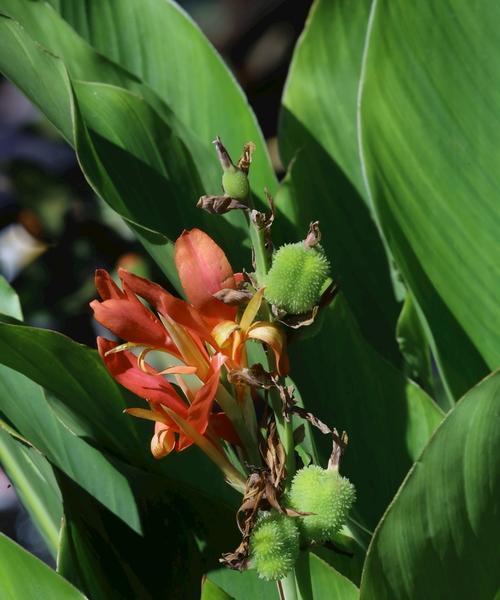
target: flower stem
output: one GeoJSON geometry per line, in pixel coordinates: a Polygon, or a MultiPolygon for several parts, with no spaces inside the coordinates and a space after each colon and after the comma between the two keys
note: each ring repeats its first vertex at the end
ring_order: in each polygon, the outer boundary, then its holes
{"type": "MultiPolygon", "coordinates": [[[[286,461],[287,481],[288,483],[295,472],[294,442],[293,437],[293,426],[291,421],[287,422],[284,417],[282,401],[278,391],[275,387],[270,390],[271,405],[275,415],[278,434],[286,454],[286,461]]],[[[270,259],[265,240],[265,232],[263,228],[259,227],[258,223],[250,217],[249,222],[250,235],[254,253],[255,267],[255,273],[259,287],[263,284],[266,275],[270,266],[270,259]]],[[[270,371],[274,371],[276,367],[275,360],[273,353],[268,350],[267,357],[270,371]]],[[[262,306],[263,311],[267,313],[266,318],[271,321],[272,317],[268,305],[264,302],[262,306]]]]}

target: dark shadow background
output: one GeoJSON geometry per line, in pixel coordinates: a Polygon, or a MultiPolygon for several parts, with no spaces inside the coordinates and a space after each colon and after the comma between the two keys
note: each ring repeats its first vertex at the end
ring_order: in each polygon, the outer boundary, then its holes
{"type": "MultiPolygon", "coordinates": [[[[76,340],[94,346],[96,331],[87,303],[94,297],[93,273],[97,265],[113,271],[119,265],[154,279],[158,273],[155,266],[120,219],[89,188],[80,172],[73,152],[39,113],[8,81],[0,79],[0,272],[18,292],[22,302],[25,320],[32,325],[58,330],[76,340]]],[[[310,0],[252,0],[188,0],[180,3],[195,20],[222,55],[245,91],[261,125],[277,172],[282,173],[275,137],[281,96],[294,46],[302,30],[311,4],[310,0]]],[[[0,468],[0,530],[14,539],[48,562],[52,562],[42,540],[0,468]]]]}

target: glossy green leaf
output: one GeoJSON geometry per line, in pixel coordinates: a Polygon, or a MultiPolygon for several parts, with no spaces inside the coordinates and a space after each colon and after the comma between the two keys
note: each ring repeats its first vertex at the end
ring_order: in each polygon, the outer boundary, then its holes
{"type": "MultiPolygon", "coordinates": [[[[99,0],[50,0],[52,4],[76,31],[99,52],[137,76],[153,90],[169,107],[186,128],[206,145],[217,135],[221,136],[231,153],[237,156],[243,143],[252,140],[257,146],[252,171],[251,184],[255,193],[262,198],[265,185],[273,192],[276,185],[276,178],[272,169],[261,132],[245,97],[221,58],[195,24],[175,3],[168,0],[114,0],[104,3],[99,0]]],[[[206,192],[219,194],[220,187],[206,192]]]]}
{"type": "Polygon", "coordinates": [[[9,316],[13,317],[16,319],[22,319],[22,311],[19,299],[15,291],[9,284],[5,278],[0,275],[0,313],[9,316]]]}
{"type": "Polygon", "coordinates": [[[394,338],[398,310],[385,249],[370,210],[363,198],[364,191],[357,152],[356,123],[356,78],[361,62],[363,31],[362,25],[368,11],[366,1],[352,2],[315,2],[305,29],[295,50],[283,97],[279,131],[280,148],[284,161],[289,164],[289,172],[277,197],[277,206],[305,233],[310,222],[319,219],[322,232],[322,242],[331,261],[335,279],[340,283],[366,339],[381,353],[397,365],[401,360],[394,338]]]}
{"type": "Polygon", "coordinates": [[[4,57],[0,57],[0,67],[41,109],[75,147],[85,175],[96,191],[116,210],[129,221],[136,234],[171,281],[178,287],[178,279],[172,263],[172,243],[161,233],[166,231],[173,239],[185,228],[196,226],[212,229],[214,235],[230,249],[229,256],[241,263],[248,262],[249,252],[242,248],[241,228],[247,228],[242,214],[234,212],[221,218],[213,218],[195,207],[198,197],[208,189],[220,186],[220,169],[210,143],[199,140],[181,124],[169,108],[146,86],[135,77],[96,53],[47,3],[37,2],[23,3],[1,0],[0,8],[20,21],[23,26],[2,17],[0,27],[5,30],[4,57]],[[76,79],[98,81],[124,88],[95,98],[80,84],[82,108],[75,105],[67,74],[76,79]],[[131,136],[128,128],[129,108],[135,108],[134,131],[136,137],[131,136]],[[99,115],[110,113],[118,126],[111,130],[99,115]],[[32,76],[32,65],[46,76],[40,81],[32,76]],[[89,121],[88,127],[81,117],[82,111],[89,121]],[[44,87],[50,79],[50,93],[44,87]],[[58,98],[59,104],[54,106],[53,96],[58,98]]]}
{"type": "Polygon", "coordinates": [[[203,584],[202,591],[201,600],[232,600],[233,597],[228,594],[218,586],[210,580],[206,579],[203,584]]]}
{"type": "Polygon", "coordinates": [[[0,428],[0,464],[14,486],[19,497],[34,523],[42,535],[51,553],[55,558],[59,541],[59,532],[62,515],[62,507],[61,496],[51,467],[43,455],[13,437],[6,431],[0,428]]]}
{"type": "Polygon", "coordinates": [[[500,468],[498,458],[500,451],[498,428],[500,420],[500,373],[496,372],[470,391],[447,416],[412,469],[377,529],[367,556],[361,587],[361,597],[366,600],[432,598],[495,598],[500,588],[500,573],[498,569],[498,541],[500,534],[498,515],[498,498],[500,494],[500,468]]]}
{"type": "MultiPolygon", "coordinates": [[[[500,277],[500,247],[497,240],[500,217],[498,206],[499,124],[492,116],[499,104],[497,89],[500,82],[496,56],[500,48],[500,33],[495,25],[500,18],[500,6],[494,1],[483,2],[480,7],[464,0],[409,6],[405,1],[374,1],[366,46],[360,102],[362,153],[369,189],[387,236],[391,238],[396,258],[403,255],[400,266],[406,276],[405,255],[414,255],[437,293],[490,367],[497,368],[500,358],[500,315],[497,302],[500,277]],[[437,27],[447,35],[435,36],[437,27]]],[[[420,294],[419,284],[407,276],[416,294],[420,294]]],[[[432,328],[440,326],[428,317],[432,328]]]]}
{"type": "MultiPolygon", "coordinates": [[[[413,463],[442,418],[442,412],[423,390],[405,377],[371,348],[364,339],[341,293],[327,311],[322,331],[314,338],[302,341],[296,347],[290,346],[292,369],[306,407],[329,426],[348,433],[349,443],[341,464],[341,471],[349,477],[356,486],[358,499],[353,510],[354,519],[370,531],[374,528],[413,463]]],[[[331,451],[331,438],[319,433],[316,439],[322,465],[326,465],[331,451]]]]}
{"type": "MultiPolygon", "coordinates": [[[[422,12],[431,20],[427,23],[417,15],[421,8],[417,3],[409,9],[402,2],[397,5],[405,17],[387,16],[389,3],[370,0],[359,2],[317,0],[296,50],[284,96],[280,140],[285,160],[289,161],[300,146],[307,150],[311,167],[303,170],[311,173],[307,203],[314,210],[314,198],[321,198],[320,209],[339,212],[344,206],[362,213],[361,204],[366,205],[381,229],[385,242],[413,293],[419,312],[424,319],[425,331],[446,381],[449,395],[457,398],[487,372],[486,365],[466,333],[465,323],[459,322],[450,309],[435,280],[429,276],[434,247],[412,219],[402,216],[405,210],[400,193],[393,187],[405,182],[410,204],[416,203],[414,162],[415,152],[408,144],[409,130],[422,137],[424,146],[418,155],[421,161],[429,161],[430,168],[446,187],[449,180],[442,176],[429,149],[433,147],[428,132],[436,137],[438,129],[429,123],[412,126],[414,115],[399,110],[401,93],[409,107],[419,92],[420,78],[425,79],[425,68],[443,61],[422,60],[417,71],[405,61],[415,60],[419,52],[434,57],[444,47],[442,56],[452,55],[459,66],[462,62],[453,45],[443,36],[430,40],[435,23],[432,7],[428,6],[422,12]],[[367,165],[360,161],[358,144],[359,138],[358,97],[362,74],[369,83],[363,94],[363,127],[368,131],[373,124],[372,144],[385,144],[385,159],[379,146],[366,159],[367,165]],[[374,15],[380,11],[385,13],[375,19],[377,57],[372,51],[372,43],[364,54],[372,5],[374,15]],[[363,168],[379,179],[378,192],[369,194],[363,181],[363,168]],[[427,248],[427,255],[415,253],[402,228],[403,219],[405,228],[427,248]],[[385,205],[384,195],[387,184],[394,191],[391,202],[401,216],[399,224],[385,205]],[[399,163],[390,171],[381,164],[392,151],[399,163]],[[391,23],[392,46],[387,59],[386,23],[391,23]],[[390,130],[395,137],[389,141],[385,127],[393,119],[399,123],[390,130]],[[319,180],[330,193],[314,194],[314,188],[319,180]],[[406,154],[395,150],[396,138],[406,146],[406,154]],[[417,40],[412,22],[418,20],[422,37],[417,40]],[[408,26],[411,35],[401,35],[400,22],[408,26]],[[369,109],[384,104],[384,113],[369,109]],[[320,165],[320,171],[312,171],[314,161],[320,165]],[[384,78],[391,72],[391,86],[384,78]],[[396,83],[396,72],[403,76],[396,83]],[[344,171],[345,179],[339,173],[339,167],[344,171]],[[324,183],[327,171],[329,183],[324,183]]],[[[377,329],[371,329],[372,311],[379,305],[377,320],[393,303],[380,240],[367,243],[358,226],[359,236],[354,244],[354,260],[358,249],[368,258],[368,279],[373,276],[380,281],[380,289],[375,288],[378,300],[362,303],[348,288],[351,277],[363,278],[359,258],[350,275],[348,265],[338,264],[338,271],[347,282],[345,286],[347,296],[365,337],[384,355],[390,357],[382,342],[391,334],[387,331],[377,341],[377,329]],[[373,254],[379,257],[376,268],[372,268],[373,254]]],[[[439,231],[446,218],[435,218],[434,209],[428,207],[420,212],[439,231]]],[[[414,104],[428,120],[436,119],[424,96],[421,102],[414,104]]],[[[338,216],[337,240],[342,240],[344,227],[348,231],[359,219],[348,219],[345,226],[338,216]]],[[[454,243],[448,243],[448,255],[464,235],[451,225],[446,229],[449,235],[456,235],[454,243]]],[[[462,93],[440,94],[442,101],[461,102],[462,93]]],[[[444,2],[438,11],[452,20],[455,11],[444,2]]],[[[464,278],[448,276],[454,269],[449,269],[441,275],[465,286],[464,278]]],[[[303,200],[290,208],[300,214],[307,202],[303,200]]],[[[447,75],[441,83],[460,71],[443,68],[447,75]]],[[[453,152],[439,149],[441,158],[453,156],[453,152]]],[[[353,282],[352,285],[359,295],[363,288],[353,282]]],[[[306,198],[305,192],[299,192],[298,198],[306,198]]],[[[426,202],[431,202],[432,194],[427,194],[426,202]]],[[[396,318],[392,312],[392,332],[396,318]]],[[[438,139],[449,140],[448,133],[438,139]]]]}
{"type": "Polygon", "coordinates": [[[57,466],[95,497],[112,512],[117,515],[133,529],[140,531],[141,525],[134,498],[128,480],[115,466],[110,458],[75,435],[55,416],[41,388],[21,374],[0,364],[0,410],[20,433],[32,443],[53,464],[57,466]]]}
{"type": "Polygon", "coordinates": [[[236,600],[246,600],[249,598],[259,598],[259,600],[280,600],[275,582],[266,581],[259,578],[254,570],[248,570],[241,572],[225,568],[219,568],[208,573],[208,578],[236,600]]]}
{"type": "Polygon", "coordinates": [[[0,323],[0,363],[20,372],[52,392],[73,414],[91,439],[100,441],[110,449],[115,449],[118,454],[121,448],[127,448],[130,454],[136,453],[140,455],[141,447],[133,422],[121,414],[127,404],[120,388],[110,376],[96,352],[56,332],[19,325],[0,323]],[[111,426],[117,420],[121,421],[118,427],[111,426]]]}
{"type": "MultiPolygon", "coordinates": [[[[397,323],[396,334],[396,338],[401,352],[405,358],[405,371],[407,376],[420,383],[425,390],[431,393],[432,387],[431,360],[430,350],[412,294],[408,291],[397,323]]],[[[445,408],[449,408],[448,404],[445,408]]]]}
{"type": "Polygon", "coordinates": [[[38,559],[5,536],[0,533],[0,554],[2,558],[0,562],[0,598],[7,600],[39,600],[44,597],[53,600],[85,600],[84,596],[73,586],[38,559]]]}
{"type": "Polygon", "coordinates": [[[296,565],[295,574],[299,600],[322,600],[329,597],[333,600],[357,600],[359,597],[359,590],[352,582],[337,571],[321,558],[310,552],[302,552],[296,565]]]}

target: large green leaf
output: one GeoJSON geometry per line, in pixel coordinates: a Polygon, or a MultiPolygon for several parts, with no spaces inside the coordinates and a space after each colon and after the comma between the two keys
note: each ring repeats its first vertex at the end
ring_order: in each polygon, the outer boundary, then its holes
{"type": "Polygon", "coordinates": [[[380,235],[363,198],[364,193],[357,151],[356,124],[356,105],[357,75],[361,64],[363,25],[368,11],[367,2],[324,1],[315,3],[294,54],[283,98],[279,132],[280,146],[284,161],[290,164],[290,171],[277,198],[277,204],[290,219],[305,230],[310,221],[319,219],[323,235],[322,242],[331,260],[335,278],[340,282],[364,335],[376,349],[396,364],[401,360],[393,335],[398,312],[386,254],[380,235]]]}
{"type": "MultiPolygon", "coordinates": [[[[321,333],[313,339],[301,341],[299,345],[290,347],[294,377],[301,390],[305,406],[327,424],[340,430],[345,429],[349,436],[349,443],[340,468],[356,484],[358,499],[353,513],[356,521],[370,530],[374,528],[413,463],[442,418],[442,412],[424,391],[404,376],[378,354],[364,339],[341,293],[327,312],[321,333]]],[[[331,449],[331,441],[328,436],[319,435],[316,439],[322,463],[326,465],[331,449]]]]}
{"type": "Polygon", "coordinates": [[[234,600],[233,597],[228,594],[218,586],[209,579],[205,579],[203,583],[202,591],[201,600],[234,600]]]}
{"type": "Polygon", "coordinates": [[[120,600],[124,598],[164,599],[175,598],[195,598],[199,596],[202,573],[201,553],[196,542],[196,530],[186,502],[169,498],[161,481],[146,477],[137,479],[136,501],[141,515],[141,533],[134,531],[101,505],[80,487],[60,473],[58,479],[64,499],[65,519],[58,562],[58,571],[85,592],[93,600],[120,600]]]}
{"type": "MultiPolygon", "coordinates": [[[[361,107],[362,151],[368,185],[383,226],[398,259],[402,255],[401,266],[416,294],[422,292],[414,273],[405,273],[412,266],[404,263],[407,254],[415,256],[436,292],[490,367],[496,369],[500,360],[500,314],[497,300],[500,289],[500,262],[498,197],[500,154],[499,149],[500,125],[494,116],[500,103],[497,92],[500,76],[496,57],[500,49],[500,33],[495,25],[500,18],[500,5],[494,1],[483,2],[480,7],[465,0],[407,5],[403,0],[374,2],[367,40],[360,100],[361,107]],[[434,35],[438,29],[446,35],[434,35]]],[[[428,317],[432,330],[440,325],[428,317]]]]}
{"type": "Polygon", "coordinates": [[[133,529],[140,531],[141,525],[133,494],[126,478],[103,452],[96,449],[72,433],[55,415],[46,399],[42,389],[23,375],[0,364],[0,409],[12,425],[55,465],[77,482],[112,512],[117,515],[133,529]]]}
{"type": "Polygon", "coordinates": [[[0,562],[0,596],[6,600],[40,600],[45,597],[54,600],[85,600],[84,596],[79,591],[57,574],[49,567],[5,536],[0,533],[0,554],[2,558],[0,562]]]}
{"type": "Polygon", "coordinates": [[[359,597],[359,590],[351,581],[333,568],[326,562],[316,555],[310,552],[302,552],[296,565],[295,575],[297,586],[299,600],[322,600],[326,598],[333,600],[357,600],[359,597]]]}
{"type": "Polygon", "coordinates": [[[206,190],[220,187],[220,173],[215,156],[208,142],[198,140],[175,116],[169,108],[150,88],[122,69],[96,53],[48,4],[41,2],[20,3],[1,0],[0,9],[19,20],[23,26],[6,19],[1,19],[0,26],[5,30],[4,57],[0,59],[0,67],[41,109],[75,147],[84,173],[98,193],[116,210],[129,221],[139,238],[174,284],[178,283],[171,259],[172,247],[164,232],[175,238],[184,228],[195,226],[212,229],[216,237],[228,247],[232,259],[242,263],[248,254],[242,247],[241,229],[246,227],[243,215],[236,212],[216,219],[195,208],[197,198],[206,190]],[[125,88],[106,95],[101,85],[99,97],[94,97],[80,85],[82,107],[72,107],[73,96],[69,86],[66,70],[73,79],[97,81],[125,88]],[[113,115],[114,128],[110,129],[100,115],[113,115]],[[46,75],[40,80],[32,77],[33,66],[46,75]],[[135,114],[133,132],[129,132],[128,121],[131,114],[135,114]],[[54,105],[53,96],[58,98],[58,105],[54,105]],[[89,120],[88,130],[84,118],[89,120]]]}
{"type": "Polygon", "coordinates": [[[241,572],[225,568],[219,568],[208,573],[208,578],[236,600],[245,600],[249,598],[258,598],[261,600],[279,600],[279,596],[275,583],[263,580],[258,577],[255,570],[248,570],[241,572]]]}
{"type": "Polygon", "coordinates": [[[500,373],[498,372],[483,381],[469,392],[447,416],[412,469],[395,499],[380,523],[368,552],[361,588],[361,597],[367,600],[413,600],[417,598],[497,598],[500,587],[500,573],[498,569],[498,540],[500,536],[500,523],[498,517],[498,500],[500,493],[500,438],[498,434],[500,419],[500,373]]]}
{"type": "Polygon", "coordinates": [[[35,524],[45,540],[50,551],[55,558],[59,541],[59,532],[62,515],[62,507],[61,496],[51,466],[41,454],[13,437],[6,431],[0,428],[0,464],[15,487],[16,491],[35,524]]]}
{"type": "MultiPolygon", "coordinates": [[[[162,98],[188,130],[207,145],[217,134],[221,136],[230,151],[236,155],[244,142],[251,140],[257,144],[257,150],[252,168],[252,189],[262,198],[265,185],[273,192],[276,181],[259,127],[245,97],[221,58],[191,19],[175,3],[168,0],[114,0],[104,3],[99,0],[50,0],[52,4],[71,25],[101,53],[137,76],[162,98]]],[[[218,194],[220,188],[207,191],[218,194]]]]}
{"type": "MultiPolygon", "coordinates": [[[[435,248],[409,215],[395,186],[405,183],[412,204],[416,205],[414,159],[415,151],[407,144],[405,154],[396,148],[396,139],[388,139],[385,128],[391,119],[398,120],[390,135],[399,136],[399,143],[408,144],[410,125],[414,116],[401,112],[399,93],[405,96],[409,106],[419,92],[414,68],[404,61],[414,60],[418,53],[439,52],[424,35],[433,36],[433,7],[416,4],[408,11],[402,1],[397,8],[406,14],[400,21],[411,29],[421,8],[431,21],[420,20],[422,38],[417,39],[413,29],[411,35],[402,35],[395,13],[386,19],[389,3],[366,0],[360,2],[317,0],[295,53],[283,101],[280,141],[285,160],[289,161],[300,147],[308,157],[310,180],[307,199],[303,190],[298,195],[299,203],[290,210],[303,212],[303,205],[312,205],[312,212],[330,211],[332,215],[346,209],[363,214],[363,204],[372,213],[383,233],[383,237],[414,296],[416,305],[451,395],[457,398],[487,372],[485,364],[465,332],[465,323],[457,321],[426,263],[435,248]],[[366,76],[368,84],[363,95],[363,124],[367,132],[373,125],[373,153],[366,157],[371,177],[379,179],[374,202],[364,183],[363,170],[368,166],[360,161],[358,143],[359,136],[358,97],[362,75],[366,76]],[[386,185],[392,186],[392,204],[404,216],[404,227],[426,247],[427,255],[419,253],[410,245],[401,225],[383,205],[386,185]],[[372,54],[372,44],[364,53],[372,5],[374,14],[381,9],[385,14],[375,20],[378,51],[372,54]],[[385,154],[397,159],[390,171],[382,165],[381,145],[386,143],[385,154]],[[386,22],[392,24],[391,34],[394,38],[388,58],[386,40],[386,22]],[[376,113],[374,108],[382,104],[385,110],[376,113]],[[316,197],[321,200],[319,208],[314,207],[316,197]],[[385,79],[391,72],[391,86],[385,79]],[[339,166],[345,172],[344,179],[339,172],[339,166]],[[403,76],[394,84],[397,74],[403,76]],[[397,46],[400,42],[407,52],[397,46]],[[314,171],[314,162],[320,166],[314,171]],[[369,165],[373,156],[374,166],[369,165]]],[[[345,230],[349,233],[346,247],[354,251],[352,268],[343,258],[336,268],[345,282],[344,287],[364,335],[380,351],[390,357],[382,342],[395,330],[395,312],[380,240],[366,242],[361,229],[353,245],[352,220],[342,221],[337,214],[336,238],[339,246],[345,230]],[[370,289],[376,291],[368,309],[361,304],[364,288],[355,282],[356,274],[358,280],[365,276],[370,289]],[[391,315],[391,332],[387,331],[377,340],[381,327],[373,324],[382,315],[391,315]],[[359,260],[367,256],[365,275],[359,260]],[[373,256],[380,256],[372,269],[373,256]]],[[[435,162],[429,151],[432,146],[427,133],[439,136],[434,125],[421,123],[410,130],[420,136],[424,145],[418,155],[421,161],[435,162]]],[[[463,238],[462,231],[448,226],[448,255],[463,238]]],[[[433,37],[433,42],[445,48],[444,55],[454,55],[458,65],[462,64],[452,45],[444,38],[433,37]]],[[[437,231],[446,220],[444,215],[438,219],[428,205],[420,216],[427,216],[437,231]]],[[[424,96],[421,102],[414,104],[428,120],[435,118],[424,96]]],[[[438,10],[453,20],[454,11],[444,2],[438,10]]],[[[436,65],[437,61],[422,60],[418,72],[424,74],[425,66],[436,65]]],[[[449,277],[449,269],[441,275],[466,286],[463,277],[449,277]]],[[[434,169],[442,185],[447,186],[449,181],[434,169]]],[[[441,158],[455,153],[440,149],[441,158]]],[[[461,94],[452,94],[453,102],[460,102],[461,94]]],[[[438,138],[448,141],[448,132],[438,138]]],[[[326,217],[331,227],[336,227],[335,222],[326,217]]],[[[439,98],[448,100],[448,94],[442,93],[439,98]]],[[[425,202],[433,202],[429,193],[425,202]]]]}
{"type": "Polygon", "coordinates": [[[142,447],[135,428],[135,422],[120,414],[127,405],[122,389],[110,376],[96,352],[56,332],[19,325],[0,323],[0,363],[18,371],[52,392],[71,412],[91,440],[98,441],[105,447],[119,454],[122,448],[127,448],[129,455],[140,455],[142,447]],[[112,426],[119,419],[119,426],[112,426]]]}

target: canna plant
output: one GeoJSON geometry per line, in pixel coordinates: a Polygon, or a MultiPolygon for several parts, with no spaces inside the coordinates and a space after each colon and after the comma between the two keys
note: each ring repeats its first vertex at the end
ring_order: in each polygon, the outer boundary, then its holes
{"type": "Polygon", "coordinates": [[[397,0],[316,0],[294,54],[282,100],[278,139],[287,174],[278,182],[254,115],[225,65],[193,22],[170,0],[0,0],[0,70],[32,100],[73,148],[89,185],[126,223],[165,276],[161,285],[123,268],[115,274],[97,268],[91,309],[100,328],[96,352],[58,333],[24,324],[20,301],[5,280],[0,285],[0,460],[57,562],[57,574],[4,536],[0,537],[0,596],[8,598],[166,598],[381,599],[496,598],[499,590],[498,559],[500,470],[499,465],[500,361],[498,161],[498,33],[499,6],[494,0],[414,3],[397,0]],[[231,159],[244,143],[240,160],[231,159]]]}

